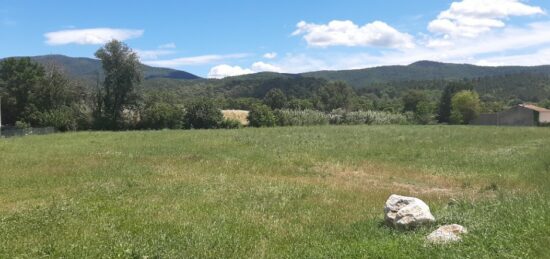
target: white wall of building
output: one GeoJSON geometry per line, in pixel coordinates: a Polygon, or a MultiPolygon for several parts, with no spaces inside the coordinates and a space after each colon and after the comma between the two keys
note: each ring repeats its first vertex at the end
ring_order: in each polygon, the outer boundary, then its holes
{"type": "Polygon", "coordinates": [[[550,112],[539,112],[539,122],[542,123],[550,123],[550,112]]]}

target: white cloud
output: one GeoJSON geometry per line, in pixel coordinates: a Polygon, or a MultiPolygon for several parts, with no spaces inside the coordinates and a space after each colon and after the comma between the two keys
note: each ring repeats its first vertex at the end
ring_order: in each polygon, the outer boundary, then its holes
{"type": "Polygon", "coordinates": [[[263,62],[254,62],[250,68],[245,68],[238,66],[233,66],[225,64],[216,66],[210,69],[210,71],[208,74],[208,78],[214,78],[219,79],[227,77],[236,76],[255,73],[264,72],[277,72],[279,73],[284,71],[280,67],[270,64],[263,62]]]}
{"type": "Polygon", "coordinates": [[[93,28],[91,29],[82,29],[66,30],[51,32],[45,34],[47,44],[52,45],[81,44],[79,45],[99,45],[104,44],[114,39],[122,41],[143,36],[144,30],[114,29],[116,28],[93,28]]]}
{"type": "Polygon", "coordinates": [[[153,66],[165,67],[176,68],[184,66],[209,64],[229,59],[236,59],[243,58],[249,56],[249,54],[241,53],[242,54],[219,55],[206,55],[190,57],[177,58],[173,59],[161,60],[147,60],[142,62],[146,64],[153,66]]]}
{"type": "Polygon", "coordinates": [[[176,44],[172,42],[164,44],[158,46],[159,49],[174,49],[176,48],[176,44]]]}
{"type": "Polygon", "coordinates": [[[149,50],[143,50],[137,49],[135,50],[140,58],[140,59],[145,60],[153,60],[157,59],[162,56],[170,55],[175,53],[175,51],[165,49],[149,50]]]}
{"type": "Polygon", "coordinates": [[[543,49],[535,52],[531,53],[516,55],[509,55],[495,56],[482,59],[479,60],[474,64],[482,66],[497,66],[518,65],[522,66],[545,65],[550,64],[550,49],[543,49]]]}
{"type": "Polygon", "coordinates": [[[302,21],[297,24],[297,30],[291,35],[304,35],[303,37],[310,46],[320,47],[339,46],[371,46],[393,48],[410,48],[414,47],[413,37],[406,33],[402,33],[385,23],[380,21],[375,21],[360,27],[351,21],[334,20],[326,24],[319,25],[302,21]]]}
{"type": "Polygon", "coordinates": [[[212,68],[210,70],[208,74],[208,78],[212,78],[219,79],[227,77],[235,76],[254,73],[255,72],[250,69],[246,69],[239,66],[232,66],[224,64],[223,65],[219,65],[212,68]]]}
{"type": "Polygon", "coordinates": [[[271,52],[269,53],[265,53],[263,56],[264,58],[269,59],[273,59],[277,57],[277,53],[275,52],[271,52]]]}
{"type": "Polygon", "coordinates": [[[270,64],[262,62],[256,62],[252,64],[251,68],[253,71],[260,72],[282,72],[282,69],[279,67],[272,64],[270,64]]]}
{"type": "Polygon", "coordinates": [[[453,37],[475,37],[492,29],[505,27],[505,20],[512,16],[528,16],[546,13],[540,7],[528,5],[518,0],[463,0],[459,2],[453,2],[450,8],[440,13],[436,20],[431,21],[428,27],[429,31],[438,34],[453,37]]]}
{"type": "Polygon", "coordinates": [[[414,48],[409,49],[384,51],[377,54],[365,52],[348,52],[344,53],[322,52],[307,54],[287,54],[271,64],[280,68],[282,72],[291,73],[297,73],[324,70],[332,70],[355,69],[387,65],[407,65],[420,60],[429,60],[454,63],[464,63],[499,66],[506,65],[535,65],[550,64],[550,22],[539,22],[520,27],[512,26],[499,30],[492,31],[474,38],[442,39],[437,46],[433,43],[419,44],[414,48]]]}

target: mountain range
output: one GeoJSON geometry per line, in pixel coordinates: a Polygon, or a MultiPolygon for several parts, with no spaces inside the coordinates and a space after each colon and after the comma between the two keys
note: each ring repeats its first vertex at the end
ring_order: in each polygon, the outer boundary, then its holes
{"type": "MultiPolygon", "coordinates": [[[[440,91],[448,80],[467,80],[473,83],[476,89],[480,94],[494,96],[500,99],[510,99],[517,98],[527,101],[535,101],[546,98],[550,98],[550,65],[526,67],[522,66],[511,66],[489,67],[466,64],[456,64],[427,61],[420,61],[404,66],[385,66],[352,70],[328,71],[320,71],[297,74],[287,74],[267,72],[231,77],[223,79],[205,79],[187,72],[168,68],[160,68],[142,65],[144,78],[143,87],[148,90],[163,89],[177,90],[192,95],[208,94],[213,91],[218,93],[223,92],[226,96],[241,97],[262,97],[265,92],[272,88],[280,88],[287,92],[303,91],[294,88],[306,88],[310,91],[321,85],[323,81],[342,81],[359,90],[374,93],[389,92],[396,96],[410,88],[440,91]]],[[[102,70],[100,61],[96,59],[68,57],[61,55],[31,56],[32,60],[45,65],[55,65],[71,77],[86,82],[89,86],[94,86],[102,70]]]]}

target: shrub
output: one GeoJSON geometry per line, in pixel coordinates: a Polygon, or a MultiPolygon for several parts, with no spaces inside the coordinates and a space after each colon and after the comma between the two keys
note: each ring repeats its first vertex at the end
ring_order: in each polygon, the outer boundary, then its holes
{"type": "Polygon", "coordinates": [[[386,112],[382,111],[367,111],[345,112],[341,110],[335,110],[331,115],[331,123],[336,124],[359,125],[359,124],[378,125],[405,124],[410,123],[406,116],[402,114],[386,112]]]}
{"type": "Polygon", "coordinates": [[[185,123],[187,128],[196,129],[210,129],[219,127],[223,120],[223,115],[221,111],[215,104],[212,100],[206,99],[202,99],[192,103],[188,108],[184,117],[185,123]]]}
{"type": "Polygon", "coordinates": [[[171,104],[162,102],[152,104],[150,107],[148,107],[143,111],[142,118],[140,125],[141,128],[152,129],[179,129],[183,127],[184,121],[185,113],[183,108],[176,105],[171,104]]]}
{"type": "Polygon", "coordinates": [[[243,125],[240,121],[233,119],[224,119],[220,124],[220,128],[225,129],[235,129],[242,128],[243,126],[243,125]]]}
{"type": "Polygon", "coordinates": [[[277,120],[272,110],[267,106],[262,104],[263,105],[254,105],[250,111],[248,118],[249,124],[250,126],[257,127],[271,127],[276,125],[277,120]]]}
{"type": "Polygon", "coordinates": [[[40,126],[50,126],[55,128],[61,131],[77,130],[78,122],[77,124],[76,118],[73,111],[70,107],[60,107],[62,108],[52,110],[42,113],[42,117],[40,119],[40,126]]]}
{"type": "Polygon", "coordinates": [[[30,128],[30,124],[23,121],[16,121],[15,126],[15,128],[20,129],[26,129],[30,128]]]}
{"type": "Polygon", "coordinates": [[[277,117],[278,125],[283,126],[298,126],[321,125],[325,125],[329,124],[329,116],[323,112],[312,110],[292,110],[285,109],[281,110],[275,110],[275,116],[277,117]]]}

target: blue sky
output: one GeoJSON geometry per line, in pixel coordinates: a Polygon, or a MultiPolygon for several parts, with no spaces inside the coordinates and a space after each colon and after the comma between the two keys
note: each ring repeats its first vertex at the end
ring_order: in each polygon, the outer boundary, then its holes
{"type": "Polygon", "coordinates": [[[544,0],[385,0],[329,1],[325,0],[307,1],[254,1],[250,0],[218,1],[132,1],[0,0],[0,57],[54,54],[89,57],[107,40],[114,38],[124,41],[140,54],[142,62],[152,65],[182,69],[204,77],[220,77],[264,71],[288,72],[293,73],[317,70],[352,69],[383,65],[406,64],[425,59],[448,62],[488,65],[529,65],[550,64],[550,1],[544,0]]]}

